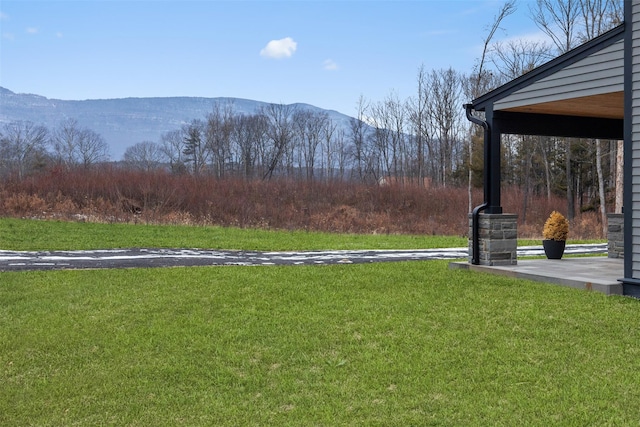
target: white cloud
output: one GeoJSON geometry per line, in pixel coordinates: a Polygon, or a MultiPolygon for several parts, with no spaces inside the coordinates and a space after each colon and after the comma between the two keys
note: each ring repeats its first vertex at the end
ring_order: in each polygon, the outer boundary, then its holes
{"type": "Polygon", "coordinates": [[[34,27],[29,27],[25,29],[28,34],[36,34],[38,33],[38,29],[34,27]]]}
{"type": "Polygon", "coordinates": [[[297,44],[291,37],[287,37],[282,39],[276,40],[272,40],[260,51],[260,55],[267,58],[271,58],[278,59],[291,57],[297,48],[297,44]]]}
{"type": "Polygon", "coordinates": [[[336,70],[339,68],[337,64],[332,59],[328,59],[323,62],[323,69],[331,71],[336,70]]]}

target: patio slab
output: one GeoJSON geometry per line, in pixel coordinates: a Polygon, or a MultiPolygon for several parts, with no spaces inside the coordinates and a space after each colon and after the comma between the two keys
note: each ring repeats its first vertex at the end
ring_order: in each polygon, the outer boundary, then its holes
{"type": "Polygon", "coordinates": [[[480,265],[473,265],[467,262],[453,262],[449,264],[450,268],[466,269],[511,277],[531,280],[575,288],[601,292],[607,295],[623,295],[623,284],[617,280],[624,277],[624,259],[603,257],[580,257],[578,258],[564,258],[560,260],[538,259],[518,259],[517,265],[492,266],[480,265]]]}

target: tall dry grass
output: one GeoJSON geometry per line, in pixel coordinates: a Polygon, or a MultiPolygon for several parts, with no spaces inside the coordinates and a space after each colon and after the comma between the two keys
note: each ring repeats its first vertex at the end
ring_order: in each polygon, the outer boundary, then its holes
{"type": "MultiPolygon", "coordinates": [[[[0,215],[5,216],[105,222],[121,222],[212,225],[357,233],[393,233],[467,236],[468,232],[468,197],[466,188],[425,188],[414,185],[397,184],[381,186],[336,181],[318,182],[283,180],[266,181],[174,175],[164,171],[131,171],[109,165],[104,167],[85,170],[52,169],[21,180],[9,179],[0,184],[0,215]]],[[[565,211],[566,202],[561,198],[530,197],[525,216],[522,190],[514,187],[503,189],[502,200],[504,211],[519,214],[519,237],[539,239],[544,221],[552,210],[565,211]]],[[[570,239],[602,238],[600,221],[596,213],[582,213],[574,220],[570,232],[570,239]]],[[[474,205],[481,203],[482,191],[474,191],[474,205]]]]}

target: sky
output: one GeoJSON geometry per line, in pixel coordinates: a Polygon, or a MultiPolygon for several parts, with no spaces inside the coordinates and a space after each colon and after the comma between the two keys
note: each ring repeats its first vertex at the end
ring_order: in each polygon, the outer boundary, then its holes
{"type": "MultiPolygon", "coordinates": [[[[81,0],[63,1],[1,0],[0,5],[0,85],[16,93],[30,93],[65,100],[182,96],[243,98],[282,104],[302,102],[354,116],[360,97],[375,103],[391,95],[403,100],[415,94],[418,71],[422,65],[428,71],[450,68],[470,74],[481,53],[483,39],[504,1],[490,0],[326,0],[322,1],[168,0],[81,0]]],[[[495,38],[536,38],[541,34],[531,19],[529,9],[535,0],[519,0],[517,12],[506,18],[495,38]]]]}

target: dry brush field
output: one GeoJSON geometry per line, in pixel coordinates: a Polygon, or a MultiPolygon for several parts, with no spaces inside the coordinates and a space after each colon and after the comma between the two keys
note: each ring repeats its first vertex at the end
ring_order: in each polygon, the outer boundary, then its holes
{"type": "MultiPolygon", "coordinates": [[[[170,174],[163,171],[134,171],[108,166],[103,168],[69,170],[52,169],[21,179],[5,179],[0,185],[0,216],[12,217],[102,222],[121,222],[157,224],[211,225],[350,233],[374,233],[448,235],[468,236],[468,193],[466,188],[450,187],[426,188],[411,184],[369,185],[340,181],[327,182],[274,179],[269,181],[170,174]]],[[[552,210],[566,211],[566,201],[560,197],[533,196],[527,201],[526,224],[523,220],[523,191],[515,187],[503,189],[502,200],[504,211],[519,214],[519,238],[540,239],[543,222],[552,210]]],[[[578,213],[571,225],[569,239],[603,239],[599,217],[595,212],[578,213]]],[[[482,202],[482,192],[480,188],[474,192],[473,206],[482,202]]]]}

